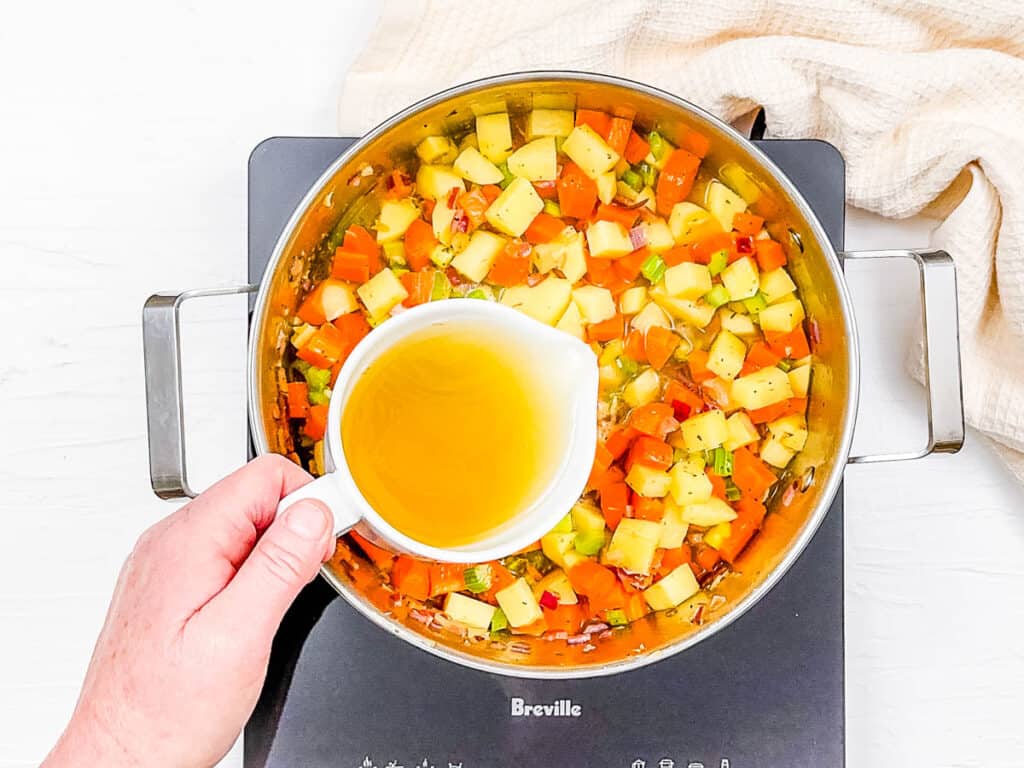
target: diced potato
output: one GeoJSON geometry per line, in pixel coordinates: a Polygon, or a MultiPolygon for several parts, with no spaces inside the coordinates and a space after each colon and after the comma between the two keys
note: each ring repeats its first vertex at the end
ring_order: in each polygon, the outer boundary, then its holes
{"type": "Polygon", "coordinates": [[[317,326],[310,325],[306,323],[294,327],[292,331],[291,340],[291,344],[297,349],[304,347],[315,334],[318,330],[317,326]]]}
{"type": "Polygon", "coordinates": [[[571,300],[571,285],[568,280],[554,277],[549,277],[534,287],[516,286],[508,288],[502,293],[500,303],[515,308],[531,317],[549,325],[555,325],[565,312],[571,300]]]}
{"type": "Polygon", "coordinates": [[[450,157],[454,156],[455,152],[455,147],[449,138],[445,136],[431,136],[422,140],[416,147],[416,153],[424,163],[431,164],[440,161],[446,161],[450,162],[450,157]]]}
{"type": "Polygon", "coordinates": [[[661,253],[670,249],[675,246],[675,239],[667,222],[662,218],[658,217],[646,222],[641,222],[641,226],[645,234],[647,246],[653,253],[661,253]]]}
{"type": "Polygon", "coordinates": [[[529,114],[527,121],[527,137],[531,139],[544,136],[563,137],[569,135],[573,129],[575,121],[574,113],[570,110],[534,109],[529,114]]]}
{"type": "Polygon", "coordinates": [[[760,458],[766,463],[770,465],[781,469],[786,467],[792,459],[794,455],[794,451],[784,446],[779,438],[773,435],[763,441],[761,447],[760,458]]]}
{"type": "Polygon", "coordinates": [[[780,441],[783,447],[793,451],[798,451],[802,450],[806,442],[808,434],[805,416],[801,414],[792,414],[771,422],[767,424],[768,431],[780,441]]]}
{"type": "Polygon", "coordinates": [[[763,309],[759,314],[759,320],[762,330],[787,333],[792,330],[803,321],[805,315],[803,305],[798,299],[783,301],[763,309]]]}
{"type": "Polygon", "coordinates": [[[680,604],[700,591],[700,587],[689,564],[683,563],[643,592],[644,598],[652,610],[667,610],[680,604]]]}
{"type": "Polygon", "coordinates": [[[615,316],[616,312],[615,300],[608,289],[596,286],[583,286],[573,290],[572,295],[573,300],[587,324],[599,323],[615,316]]]}
{"type": "Polygon", "coordinates": [[[669,473],[672,481],[669,490],[674,501],[679,505],[684,505],[704,502],[712,497],[713,487],[702,466],[696,467],[687,462],[679,462],[670,469],[669,473]]]}
{"type": "Polygon", "coordinates": [[[788,376],[791,388],[795,397],[807,397],[809,385],[811,366],[807,364],[792,369],[788,372],[788,376]]]}
{"type": "Polygon", "coordinates": [[[503,112],[481,115],[476,118],[476,133],[480,151],[491,163],[499,164],[505,161],[512,151],[512,141],[511,130],[508,113],[503,112]]]}
{"type": "Polygon", "coordinates": [[[734,380],[731,395],[732,399],[738,407],[753,411],[782,401],[794,396],[787,374],[777,367],[771,366],[759,370],[734,380]]]}
{"type": "Polygon", "coordinates": [[[507,243],[506,239],[493,233],[483,230],[478,230],[473,233],[466,248],[456,255],[451,264],[458,272],[473,282],[478,282],[482,281],[507,243]]]}
{"type": "Polygon", "coordinates": [[[733,403],[731,396],[732,380],[718,376],[713,378],[703,382],[701,386],[707,400],[715,403],[724,411],[728,413],[736,409],[737,406],[733,403]]]}
{"type": "Polygon", "coordinates": [[[639,463],[634,463],[624,481],[638,494],[650,498],[662,498],[668,493],[671,482],[671,478],[667,472],[658,470],[639,463]]]}
{"type": "Polygon", "coordinates": [[[805,429],[794,434],[781,437],[780,441],[783,446],[788,449],[795,452],[801,451],[805,447],[808,436],[807,430],[805,429]]]}
{"type": "Polygon", "coordinates": [[[574,529],[580,532],[603,532],[605,528],[605,521],[601,511],[591,504],[586,502],[581,501],[574,505],[570,513],[572,522],[574,529]]]}
{"type": "Polygon", "coordinates": [[[707,368],[721,377],[727,379],[734,379],[739,373],[742,368],[746,354],[746,347],[742,340],[729,331],[723,329],[716,336],[709,350],[709,356],[707,364],[707,368]]]}
{"type": "Polygon", "coordinates": [[[595,180],[598,198],[601,203],[607,204],[611,204],[616,196],[617,188],[617,180],[614,171],[609,171],[599,175],[595,180]]]}
{"type": "Polygon", "coordinates": [[[685,539],[688,529],[688,524],[682,518],[682,508],[670,498],[666,498],[663,517],[660,522],[661,526],[661,532],[658,543],[659,548],[675,549],[681,546],[685,539]]]}
{"type": "Polygon", "coordinates": [[[451,225],[455,215],[455,209],[447,206],[447,198],[443,197],[438,199],[431,214],[431,223],[433,232],[438,241],[446,245],[450,245],[455,234],[452,230],[451,225]]]}
{"type": "Polygon", "coordinates": [[[704,328],[712,321],[716,309],[702,299],[691,300],[668,296],[663,287],[659,286],[650,290],[649,294],[655,303],[671,316],[699,328],[704,328]]]}
{"type": "Polygon", "coordinates": [[[705,533],[703,541],[707,545],[717,550],[731,535],[732,531],[730,522],[723,522],[714,526],[705,533]]]}
{"type": "Polygon", "coordinates": [[[755,296],[759,289],[759,278],[758,269],[750,257],[744,256],[726,267],[721,276],[722,281],[729,293],[730,298],[735,302],[755,296]]]}
{"type": "Polygon", "coordinates": [[[692,202],[684,201],[674,205],[669,218],[668,226],[676,244],[684,245],[692,243],[718,231],[721,229],[717,221],[708,211],[692,202]]]}
{"type": "Polygon", "coordinates": [[[710,450],[722,445],[728,437],[728,429],[725,416],[720,410],[711,410],[692,416],[681,424],[682,437],[688,451],[695,452],[710,450]]]}
{"type": "Polygon", "coordinates": [[[788,273],[782,266],[774,270],[760,274],[759,289],[765,296],[767,302],[771,304],[796,290],[796,285],[788,273]]]}
{"type": "Polygon", "coordinates": [[[570,604],[574,605],[578,603],[578,598],[565,572],[560,569],[555,569],[535,584],[533,588],[533,594],[538,600],[545,591],[555,595],[558,599],[559,604],[570,604]]]}
{"type": "Polygon", "coordinates": [[[408,293],[398,278],[390,268],[384,268],[357,289],[357,294],[365,306],[371,318],[376,321],[382,320],[393,308],[408,297],[408,293]]]}
{"type": "Polygon", "coordinates": [[[390,242],[401,238],[412,222],[419,218],[420,212],[416,205],[409,198],[400,200],[385,200],[382,205],[378,219],[374,226],[377,233],[376,238],[378,243],[390,242]]]}
{"type": "Polygon", "coordinates": [[[619,298],[619,311],[624,315],[634,315],[641,311],[647,302],[647,289],[643,286],[636,286],[623,291],[619,298]]]}
{"type": "Polygon", "coordinates": [[[552,241],[548,243],[540,243],[533,246],[531,256],[532,262],[537,271],[542,274],[545,274],[556,268],[561,268],[565,257],[565,251],[564,244],[556,241],[552,241]]]}
{"type": "Polygon", "coordinates": [[[708,293],[712,288],[712,277],[706,265],[690,262],[683,262],[666,270],[664,276],[664,285],[666,293],[670,296],[692,300],[698,299],[708,293]]]}
{"type": "Polygon", "coordinates": [[[564,276],[572,283],[576,283],[585,275],[587,268],[585,257],[584,235],[570,228],[568,236],[565,231],[558,238],[565,241],[563,258],[561,269],[564,276]]]}
{"type": "Polygon", "coordinates": [[[445,199],[452,188],[458,188],[460,193],[466,189],[461,176],[448,166],[432,165],[421,165],[416,175],[416,189],[423,198],[434,200],[445,199]]]}
{"type": "Polygon", "coordinates": [[[507,160],[507,166],[510,172],[516,176],[531,181],[549,181],[557,179],[557,155],[554,137],[541,137],[525,144],[510,155],[507,160]]]}
{"type": "Polygon", "coordinates": [[[440,243],[435,245],[430,254],[430,261],[439,268],[444,269],[450,264],[455,255],[455,251],[449,244],[440,243]]]}
{"type": "Polygon", "coordinates": [[[529,181],[516,177],[488,208],[485,213],[486,219],[495,229],[514,237],[521,236],[536,216],[543,210],[543,201],[529,181]]]}
{"type": "Polygon", "coordinates": [[[583,170],[585,174],[594,179],[613,168],[619,160],[619,156],[593,129],[586,125],[582,125],[574,127],[563,143],[561,148],[564,153],[583,170]]]}
{"type": "Polygon", "coordinates": [[[737,163],[730,162],[722,166],[719,172],[720,177],[728,186],[742,197],[748,205],[758,200],[761,195],[761,191],[757,183],[741,165],[737,163]]]}
{"type": "Polygon", "coordinates": [[[672,324],[665,312],[657,303],[649,302],[633,318],[631,322],[632,328],[644,334],[652,327],[672,328],[672,324]]]}
{"type": "Polygon", "coordinates": [[[742,197],[727,186],[714,179],[707,187],[706,196],[709,212],[716,218],[723,230],[731,232],[733,219],[736,213],[745,211],[747,207],[746,203],[742,197]]]}
{"type": "Polygon", "coordinates": [[[729,522],[737,517],[736,512],[724,501],[716,497],[712,497],[708,500],[700,503],[686,505],[682,507],[682,517],[687,523],[701,527],[710,527],[723,522],[729,522]]]}
{"type": "Polygon", "coordinates": [[[745,412],[740,411],[733,414],[727,419],[728,437],[724,444],[725,448],[732,451],[760,440],[760,435],[750,418],[745,412]]]}
{"type": "Polygon", "coordinates": [[[557,329],[567,333],[581,340],[585,340],[585,328],[583,318],[578,308],[575,304],[571,302],[555,326],[557,329]]]}
{"type": "Polygon", "coordinates": [[[617,338],[606,343],[600,351],[598,361],[600,365],[606,365],[614,363],[623,352],[624,346],[622,339],[617,338]]]}
{"type": "Polygon", "coordinates": [[[624,226],[617,222],[599,220],[592,223],[587,227],[586,236],[591,258],[616,258],[630,253],[633,248],[628,232],[624,226]]]}
{"type": "Polygon", "coordinates": [[[602,392],[609,392],[617,390],[625,381],[626,375],[617,365],[611,364],[600,365],[598,370],[599,376],[599,387],[602,392]]]}
{"type": "Polygon", "coordinates": [[[457,592],[450,592],[446,597],[443,610],[446,615],[456,621],[476,629],[487,629],[496,610],[492,605],[466,596],[457,592]]]}
{"type": "Polygon", "coordinates": [[[477,184],[497,184],[503,180],[504,176],[499,168],[482,155],[477,148],[471,146],[464,148],[454,162],[454,170],[465,179],[477,184]]]}
{"type": "Polygon", "coordinates": [[[748,315],[738,313],[727,307],[722,307],[719,311],[720,321],[722,328],[740,336],[753,334],[756,328],[748,315]]]}
{"type": "Polygon", "coordinates": [[[521,627],[529,625],[543,617],[541,609],[528,583],[525,578],[520,578],[508,587],[497,592],[495,596],[499,606],[505,614],[509,624],[513,627],[521,627]]]}
{"type": "Polygon", "coordinates": [[[660,378],[654,369],[647,369],[627,384],[623,391],[623,398],[628,405],[636,407],[650,403],[657,399],[660,393],[660,378]]]}
{"type": "Polygon", "coordinates": [[[549,533],[541,538],[542,551],[553,562],[565,569],[570,569],[587,558],[575,551],[575,532],[566,532],[564,533],[549,533]]]}
{"type": "Polygon", "coordinates": [[[479,143],[475,131],[464,136],[461,140],[458,148],[460,152],[468,147],[479,149],[479,143]]]}
{"type": "Polygon", "coordinates": [[[661,525],[657,522],[625,518],[620,521],[604,554],[604,562],[632,573],[646,573],[650,570],[661,533],[661,525]]]}
{"type": "Polygon", "coordinates": [[[342,281],[330,278],[326,278],[320,285],[320,299],[322,311],[327,321],[332,321],[342,315],[358,310],[358,304],[352,286],[342,281]]]}

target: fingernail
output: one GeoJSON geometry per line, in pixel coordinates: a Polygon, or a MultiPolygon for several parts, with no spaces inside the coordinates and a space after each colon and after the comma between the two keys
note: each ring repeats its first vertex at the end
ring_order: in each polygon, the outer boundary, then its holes
{"type": "Polygon", "coordinates": [[[303,538],[310,540],[320,540],[328,524],[328,516],[326,511],[319,503],[311,501],[302,501],[296,503],[285,512],[285,523],[290,530],[303,538]]]}

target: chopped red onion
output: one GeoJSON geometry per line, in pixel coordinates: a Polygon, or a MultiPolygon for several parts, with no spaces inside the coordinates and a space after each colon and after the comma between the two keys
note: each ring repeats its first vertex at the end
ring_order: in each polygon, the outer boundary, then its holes
{"type": "Polygon", "coordinates": [[[811,320],[808,325],[810,341],[816,346],[821,342],[820,328],[816,320],[811,320]]]}
{"type": "Polygon", "coordinates": [[[613,629],[607,629],[597,634],[597,639],[603,640],[609,638],[613,633],[613,629]]]}
{"type": "Polygon", "coordinates": [[[508,649],[513,652],[526,655],[530,653],[530,647],[528,644],[520,642],[512,642],[508,644],[508,649]]]}
{"type": "Polygon", "coordinates": [[[543,639],[550,641],[557,641],[566,640],[569,636],[567,631],[563,630],[556,630],[558,631],[548,632],[543,635],[543,639]]]}
{"type": "Polygon", "coordinates": [[[589,642],[590,638],[589,634],[579,634],[577,635],[569,636],[566,640],[567,645],[581,645],[589,642]]]}
{"type": "Polygon", "coordinates": [[[636,250],[646,246],[648,242],[645,227],[637,226],[630,229],[629,234],[630,239],[633,249],[636,250]]]}
{"type": "Polygon", "coordinates": [[[584,626],[582,631],[586,634],[593,634],[610,628],[609,624],[602,622],[591,622],[584,626]]]}

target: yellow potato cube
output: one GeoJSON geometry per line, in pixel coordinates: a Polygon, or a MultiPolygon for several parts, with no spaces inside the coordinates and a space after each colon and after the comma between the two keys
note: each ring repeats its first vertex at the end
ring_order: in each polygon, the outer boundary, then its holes
{"type": "Polygon", "coordinates": [[[704,543],[717,550],[731,536],[732,530],[730,522],[723,522],[714,526],[704,534],[704,543]]]}
{"type": "Polygon", "coordinates": [[[532,181],[549,181],[557,179],[557,155],[554,137],[542,137],[529,142],[512,153],[507,160],[507,166],[512,175],[532,181]]]}
{"type": "Polygon", "coordinates": [[[745,412],[736,412],[727,419],[728,437],[724,444],[725,448],[732,451],[760,440],[760,435],[750,418],[745,412]]]}
{"type": "Polygon", "coordinates": [[[633,315],[639,313],[647,303],[647,289],[642,286],[635,286],[623,291],[619,298],[619,310],[624,315],[633,315]]]}
{"type": "Polygon", "coordinates": [[[408,297],[408,293],[398,278],[390,268],[384,268],[356,290],[360,299],[366,307],[369,315],[375,321],[380,321],[396,306],[408,297]]]}
{"type": "Polygon", "coordinates": [[[742,377],[735,379],[732,386],[731,397],[733,401],[738,407],[753,411],[782,401],[794,396],[787,374],[776,367],[772,366],[764,368],[742,377]]]}
{"type": "Polygon", "coordinates": [[[690,417],[681,424],[682,437],[688,451],[695,452],[710,450],[722,445],[728,437],[728,429],[725,417],[721,410],[711,410],[690,417]]]}
{"type": "Polygon", "coordinates": [[[515,583],[497,592],[495,596],[499,606],[505,614],[509,624],[513,627],[521,627],[529,625],[543,617],[541,609],[527,581],[523,578],[519,578],[515,583]]]}
{"type": "Polygon", "coordinates": [[[670,249],[675,246],[675,239],[667,222],[662,218],[659,217],[640,224],[645,235],[648,248],[655,253],[661,253],[670,249]]]}
{"type": "MultiPolygon", "coordinates": [[[[574,303],[571,302],[555,326],[557,329],[567,333],[581,340],[585,340],[585,328],[583,318],[578,308],[574,303]]],[[[614,369],[618,374],[618,368],[614,369]]]]}
{"type": "Polygon", "coordinates": [[[791,331],[802,322],[805,316],[803,304],[798,300],[794,299],[787,301],[783,301],[763,309],[759,314],[759,320],[762,330],[785,333],[791,331]]]}
{"type": "Polygon", "coordinates": [[[465,249],[455,256],[451,264],[458,272],[474,282],[481,282],[492,267],[495,260],[505,247],[507,243],[506,239],[493,233],[483,230],[478,230],[473,233],[468,244],[465,249]]]}
{"type": "Polygon", "coordinates": [[[592,258],[616,258],[630,253],[633,248],[628,232],[621,223],[603,220],[598,220],[588,226],[586,232],[587,243],[592,258]]]}
{"type": "Polygon", "coordinates": [[[563,275],[572,283],[576,283],[585,275],[587,268],[585,254],[584,235],[570,228],[560,235],[558,239],[564,241],[564,253],[561,268],[563,275]]]}
{"type": "Polygon", "coordinates": [[[658,522],[624,518],[618,525],[604,554],[604,562],[632,573],[646,573],[650,570],[661,533],[661,526],[658,522]]]}
{"type": "Polygon", "coordinates": [[[531,257],[532,262],[536,270],[540,273],[545,274],[556,268],[561,268],[565,257],[564,244],[554,241],[547,243],[540,243],[533,246],[531,257]]]}
{"type": "Polygon", "coordinates": [[[380,214],[374,226],[377,233],[376,238],[378,243],[390,242],[401,238],[412,222],[419,218],[420,212],[415,203],[408,199],[401,200],[385,200],[381,207],[380,214]]]}
{"type": "Polygon", "coordinates": [[[671,478],[668,473],[635,462],[624,480],[639,495],[651,498],[662,498],[668,493],[671,482],[671,478]]]}
{"type": "Polygon", "coordinates": [[[516,177],[488,208],[485,213],[486,220],[496,229],[510,236],[517,237],[523,234],[533,220],[543,209],[543,201],[529,181],[516,177]]]}
{"type": "Polygon", "coordinates": [[[661,532],[658,543],[659,548],[675,549],[681,546],[685,539],[689,526],[682,518],[682,509],[668,496],[665,500],[664,514],[660,522],[661,532]]]}
{"type": "Polygon", "coordinates": [[[490,184],[497,184],[503,180],[504,176],[500,169],[481,154],[478,149],[468,145],[458,156],[454,162],[454,171],[466,179],[474,183],[483,185],[490,184]]]}
{"type": "Polygon", "coordinates": [[[495,164],[499,164],[505,161],[512,151],[512,138],[508,112],[503,112],[481,115],[476,118],[476,135],[480,151],[486,159],[495,164]]]}
{"type": "Polygon", "coordinates": [[[784,446],[779,438],[773,435],[763,441],[761,447],[760,458],[766,463],[770,465],[781,469],[786,467],[793,457],[795,452],[784,446]]]}
{"type": "Polygon", "coordinates": [[[722,328],[740,336],[753,334],[756,328],[748,315],[739,313],[727,307],[723,307],[718,310],[720,323],[722,328]]]}
{"type": "Polygon", "coordinates": [[[701,527],[710,527],[724,522],[728,522],[736,518],[738,514],[724,501],[714,496],[704,502],[686,505],[682,507],[682,517],[687,523],[701,527]]]}
{"type": "Polygon", "coordinates": [[[570,513],[574,530],[581,532],[603,532],[605,528],[605,521],[601,511],[592,504],[581,501],[574,505],[570,513]]]}
{"type": "Polygon", "coordinates": [[[500,303],[514,308],[541,322],[554,326],[564,314],[571,300],[571,285],[568,280],[554,277],[549,277],[535,286],[516,286],[506,289],[502,294],[500,303]]]}
{"type": "Polygon", "coordinates": [[[609,289],[591,285],[577,288],[573,290],[572,295],[573,301],[579,309],[585,323],[590,324],[598,323],[614,317],[616,313],[615,301],[609,289]]]}
{"type": "Polygon", "coordinates": [[[633,318],[631,322],[632,328],[644,334],[652,327],[672,328],[672,324],[670,319],[657,303],[649,302],[633,318]]]}
{"type": "Polygon", "coordinates": [[[771,304],[796,291],[796,285],[788,273],[782,266],[774,270],[760,274],[759,289],[765,296],[767,302],[771,304]]]}
{"type": "Polygon", "coordinates": [[[575,550],[575,532],[562,532],[545,534],[541,539],[542,550],[547,557],[562,568],[570,569],[587,558],[575,550]]]}
{"type": "Polygon", "coordinates": [[[679,462],[670,469],[669,473],[671,480],[669,491],[675,503],[679,505],[684,505],[704,502],[712,497],[713,489],[712,483],[705,473],[701,463],[697,468],[687,462],[679,462]]]}
{"type": "Polygon", "coordinates": [[[544,576],[533,588],[533,594],[538,600],[545,591],[557,596],[559,605],[573,605],[578,604],[578,598],[565,572],[559,568],[544,576]]]}
{"type": "Polygon", "coordinates": [[[547,109],[534,109],[529,114],[527,121],[527,137],[531,139],[546,136],[561,137],[568,136],[573,129],[575,120],[573,111],[569,110],[547,109]]]}
{"type": "Polygon", "coordinates": [[[734,379],[742,369],[746,354],[746,347],[742,340],[727,330],[723,329],[718,334],[710,347],[707,368],[719,376],[726,379],[734,379]]]}
{"type": "Polygon", "coordinates": [[[657,399],[660,393],[660,378],[654,369],[647,369],[627,384],[623,391],[623,400],[632,407],[636,407],[650,403],[657,399]]]}
{"type": "Polygon", "coordinates": [[[416,175],[416,189],[423,198],[435,200],[445,199],[452,188],[457,188],[461,194],[466,188],[461,176],[448,166],[434,165],[421,165],[416,175]]]}
{"type": "Polygon", "coordinates": [[[750,257],[744,256],[726,267],[722,274],[722,281],[729,293],[730,298],[735,302],[755,296],[759,289],[759,278],[758,269],[750,257]]]}
{"type": "Polygon", "coordinates": [[[595,180],[599,202],[606,204],[611,204],[616,196],[617,188],[617,180],[614,171],[609,171],[599,175],[595,180]]]}
{"type": "Polygon", "coordinates": [[[716,309],[702,299],[692,300],[668,296],[663,287],[659,285],[649,291],[649,295],[657,305],[674,318],[681,320],[698,328],[704,328],[712,321],[716,309]]]}
{"type": "Polygon", "coordinates": [[[692,243],[721,230],[717,221],[708,211],[692,202],[686,201],[676,204],[671,211],[668,226],[676,244],[684,245],[692,243]]]}
{"type": "Polygon", "coordinates": [[[447,595],[444,605],[444,613],[452,619],[473,628],[480,629],[487,629],[496,611],[495,607],[489,604],[466,596],[456,592],[452,592],[447,595]]]}
{"type": "Polygon", "coordinates": [[[689,262],[683,262],[666,270],[664,276],[664,283],[665,291],[669,296],[692,300],[702,297],[712,289],[712,277],[707,265],[689,262]]]}
{"type": "Polygon", "coordinates": [[[790,384],[794,397],[807,397],[809,385],[811,366],[807,364],[792,369],[788,372],[788,376],[790,384]]]}
{"type": "Polygon", "coordinates": [[[585,174],[594,179],[613,168],[619,160],[619,155],[607,145],[603,138],[587,125],[574,126],[562,145],[562,151],[583,170],[585,174]]]}
{"type": "Polygon", "coordinates": [[[652,610],[665,610],[673,608],[699,592],[700,587],[689,564],[683,563],[643,592],[644,598],[652,610]]]}
{"type": "Polygon", "coordinates": [[[707,187],[706,196],[708,209],[718,222],[723,230],[731,232],[733,219],[736,213],[745,211],[747,207],[745,200],[738,194],[721,182],[714,180],[707,187]]]}
{"type": "Polygon", "coordinates": [[[416,147],[416,153],[424,163],[431,164],[440,161],[445,161],[450,162],[450,158],[454,156],[455,152],[455,147],[449,138],[445,136],[431,136],[422,140],[416,147]]]}
{"type": "Polygon", "coordinates": [[[321,309],[327,321],[332,321],[342,315],[351,313],[359,308],[352,286],[342,281],[331,278],[327,278],[321,283],[320,298],[321,309]]]}

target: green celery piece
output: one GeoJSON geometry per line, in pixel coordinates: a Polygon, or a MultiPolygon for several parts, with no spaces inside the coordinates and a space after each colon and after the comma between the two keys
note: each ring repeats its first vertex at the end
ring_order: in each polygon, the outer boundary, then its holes
{"type": "Polygon", "coordinates": [[[524,560],[535,568],[542,574],[546,574],[552,571],[556,566],[543,552],[540,548],[523,554],[524,560]]]}
{"type": "Polygon", "coordinates": [[[330,383],[331,373],[330,369],[324,369],[311,366],[303,373],[305,378],[310,392],[318,391],[322,392],[330,383]]]}
{"type": "Polygon", "coordinates": [[[467,293],[464,298],[475,299],[481,299],[486,300],[489,298],[486,292],[480,288],[475,288],[467,293]]]}
{"type": "Polygon", "coordinates": [[[451,295],[451,284],[446,274],[440,271],[434,273],[434,281],[431,293],[431,301],[435,301],[449,298],[451,295]]]}
{"type": "Polygon", "coordinates": [[[506,615],[499,607],[493,614],[490,625],[490,632],[495,633],[508,629],[508,621],[506,615]]]}
{"type": "Polygon", "coordinates": [[[621,178],[624,183],[636,192],[640,192],[644,186],[644,178],[638,173],[631,168],[624,171],[621,178]]]}
{"type": "Polygon", "coordinates": [[[713,307],[718,308],[729,301],[729,296],[728,291],[723,285],[719,284],[713,287],[704,297],[705,301],[713,307]]]}
{"type": "Polygon", "coordinates": [[[484,564],[465,569],[464,574],[464,580],[468,591],[475,594],[479,594],[487,591],[491,587],[492,579],[491,566],[484,564]]]}
{"type": "Polygon", "coordinates": [[[791,360],[787,359],[783,359],[777,363],[777,367],[783,371],[788,372],[792,369],[793,365],[791,360]]]}
{"type": "Polygon", "coordinates": [[[638,375],[640,367],[638,363],[630,358],[623,356],[619,356],[615,361],[616,366],[628,379],[632,379],[638,375]]]}
{"type": "Polygon", "coordinates": [[[729,251],[725,249],[722,249],[712,254],[708,265],[708,269],[711,275],[714,276],[722,272],[728,264],[729,251]]]}
{"type": "Polygon", "coordinates": [[[515,175],[510,172],[506,163],[502,162],[497,168],[503,173],[503,180],[497,185],[503,190],[508,187],[511,182],[515,179],[515,175]]]}
{"type": "Polygon", "coordinates": [[[603,531],[579,531],[574,540],[574,547],[578,553],[588,556],[596,555],[601,550],[605,543],[605,535],[603,531]]]}
{"type": "Polygon", "coordinates": [[[610,625],[615,627],[628,625],[628,620],[625,613],[622,609],[607,609],[604,615],[606,622],[610,625]]]}
{"type": "Polygon", "coordinates": [[[556,201],[550,200],[545,200],[543,211],[552,216],[560,218],[562,215],[560,207],[556,201]]]}
{"type": "Polygon", "coordinates": [[[382,247],[384,254],[387,259],[390,266],[405,266],[407,262],[405,254],[405,248],[404,241],[391,241],[384,243],[382,247]]]}
{"type": "Polygon", "coordinates": [[[308,392],[308,398],[311,404],[316,405],[327,405],[329,402],[329,396],[326,390],[316,390],[310,389],[308,392]]]}
{"type": "Polygon", "coordinates": [[[655,159],[660,161],[669,150],[669,146],[665,139],[656,131],[651,131],[647,138],[650,147],[651,153],[655,159]]]}
{"type": "Polygon", "coordinates": [[[732,481],[727,479],[726,482],[725,495],[727,501],[738,501],[741,497],[741,492],[737,486],[732,481]]]}
{"type": "Polygon", "coordinates": [[[750,298],[742,300],[742,302],[750,314],[757,314],[767,307],[768,303],[765,294],[759,291],[756,295],[750,298]]]}
{"type": "Polygon", "coordinates": [[[311,366],[306,360],[296,359],[291,363],[291,367],[300,374],[304,376],[311,366]]]}
{"type": "Polygon", "coordinates": [[[657,169],[646,162],[641,162],[638,167],[638,170],[642,178],[644,186],[653,188],[657,177],[657,169]]]}
{"type": "Polygon", "coordinates": [[[731,476],[733,471],[733,453],[720,445],[713,452],[712,471],[717,475],[721,477],[731,476]]]}
{"type": "Polygon", "coordinates": [[[571,514],[567,514],[555,527],[551,529],[551,533],[567,533],[572,531],[573,527],[571,514]]]}
{"type": "Polygon", "coordinates": [[[653,284],[658,283],[666,273],[667,265],[659,254],[653,254],[646,259],[641,268],[642,274],[653,284]]]}

